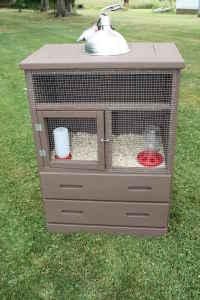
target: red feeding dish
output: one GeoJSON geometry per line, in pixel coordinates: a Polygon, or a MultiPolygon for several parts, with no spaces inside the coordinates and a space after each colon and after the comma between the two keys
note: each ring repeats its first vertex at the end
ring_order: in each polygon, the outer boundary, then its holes
{"type": "Polygon", "coordinates": [[[71,160],[72,159],[72,155],[70,152],[69,155],[63,158],[61,158],[56,155],[55,156],[56,159],[67,160],[71,160]]]}
{"type": "Polygon", "coordinates": [[[139,163],[146,167],[155,167],[159,165],[163,162],[163,157],[160,153],[156,152],[148,151],[142,151],[137,155],[137,159],[139,163]]]}

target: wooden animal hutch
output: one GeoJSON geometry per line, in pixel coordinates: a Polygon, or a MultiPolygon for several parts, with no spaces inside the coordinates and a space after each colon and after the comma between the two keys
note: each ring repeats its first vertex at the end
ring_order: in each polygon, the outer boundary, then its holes
{"type": "Polygon", "coordinates": [[[131,52],[118,56],[92,56],[85,53],[82,45],[71,44],[53,45],[46,45],[27,58],[21,63],[21,67],[25,70],[36,149],[48,229],[55,232],[68,232],[85,230],[93,232],[100,231],[146,235],[157,235],[164,234],[167,230],[173,157],[175,145],[176,117],[180,69],[184,67],[183,60],[174,44],[166,43],[137,43],[129,45],[131,52]],[[157,152],[161,158],[157,165],[142,164],[138,157],[143,151],[145,147],[145,137],[155,140],[155,130],[151,127],[158,129],[160,146],[157,152]],[[61,158],[56,155],[55,144],[55,129],[60,127],[67,132],[70,143],[70,156],[61,158]],[[148,135],[149,129],[154,131],[148,135]]]}

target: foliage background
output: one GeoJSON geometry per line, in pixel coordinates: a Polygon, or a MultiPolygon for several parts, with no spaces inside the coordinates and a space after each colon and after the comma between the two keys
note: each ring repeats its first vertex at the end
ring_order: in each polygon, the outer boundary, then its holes
{"type": "MultiPolygon", "coordinates": [[[[145,8],[149,8],[166,7],[171,5],[175,6],[175,0],[161,0],[163,1],[155,0],[131,0],[129,1],[130,5],[130,8],[139,9],[145,8]]],[[[83,4],[85,8],[89,8],[92,6],[98,9],[99,8],[100,9],[103,7],[112,3],[123,3],[123,1],[122,0],[116,1],[110,0],[96,0],[92,2],[91,0],[76,0],[76,4],[83,4]]],[[[19,0],[24,2],[26,8],[35,9],[39,9],[40,7],[40,0],[19,0]]],[[[50,8],[53,9],[54,5],[54,0],[50,0],[50,8]]],[[[14,7],[17,5],[15,4],[12,6],[14,7]]]]}

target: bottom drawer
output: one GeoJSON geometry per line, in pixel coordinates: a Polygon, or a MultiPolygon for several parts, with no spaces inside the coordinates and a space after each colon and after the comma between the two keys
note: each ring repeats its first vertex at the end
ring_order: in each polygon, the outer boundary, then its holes
{"type": "Polygon", "coordinates": [[[58,200],[44,200],[47,220],[48,223],[75,225],[105,226],[138,227],[150,227],[163,228],[167,226],[168,212],[169,205],[165,203],[149,203],[119,202],[100,201],[58,200]]]}

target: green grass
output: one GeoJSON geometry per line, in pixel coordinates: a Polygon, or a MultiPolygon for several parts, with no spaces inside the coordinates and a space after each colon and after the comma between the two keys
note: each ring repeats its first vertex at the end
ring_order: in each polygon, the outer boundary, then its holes
{"type": "Polygon", "coordinates": [[[114,25],[124,34],[128,41],[175,41],[186,62],[186,67],[183,72],[181,84],[176,158],[169,231],[168,235],[158,238],[138,238],[131,236],[120,236],[80,233],[65,236],[61,234],[50,234],[45,229],[36,163],[27,101],[26,97],[24,76],[18,65],[21,60],[45,43],[63,43],[74,42],[81,32],[94,21],[98,13],[94,6],[80,12],[82,15],[59,20],[47,15],[29,11],[18,13],[12,10],[0,10],[0,116],[1,126],[0,143],[1,147],[0,194],[0,300],[37,300],[41,299],[70,300],[171,300],[200,300],[200,241],[199,236],[200,204],[200,162],[199,158],[200,148],[200,100],[199,19],[195,16],[170,14],[162,15],[143,10],[130,10],[113,14],[114,25]]]}
{"type": "MultiPolygon", "coordinates": [[[[159,1],[161,0],[129,0],[129,6],[132,8],[136,9],[140,9],[160,7],[170,6],[170,4],[174,5],[175,0],[162,0],[162,2],[159,1]]],[[[91,8],[92,7],[96,9],[101,9],[105,6],[109,5],[112,3],[122,3],[123,5],[123,1],[105,0],[94,0],[96,1],[87,0],[81,1],[83,0],[77,0],[76,3],[79,4],[85,4],[83,5],[87,8],[91,8]]]]}

